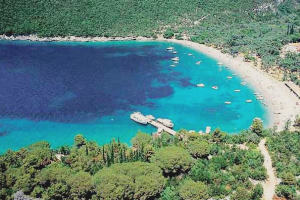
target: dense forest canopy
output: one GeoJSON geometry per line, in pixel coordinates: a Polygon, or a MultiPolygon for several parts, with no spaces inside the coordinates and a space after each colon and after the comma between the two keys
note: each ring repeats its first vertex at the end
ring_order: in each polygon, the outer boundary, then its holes
{"type": "Polygon", "coordinates": [[[261,185],[252,185],[249,179],[262,180],[266,179],[266,171],[262,165],[263,157],[256,148],[260,137],[250,130],[242,134],[231,136],[218,130],[210,134],[202,135],[198,133],[181,130],[180,136],[174,137],[164,133],[162,137],[156,138],[144,133],[138,133],[132,140],[133,146],[129,147],[125,144],[115,141],[99,147],[95,142],[88,141],[81,135],[77,135],[74,139],[74,146],[66,146],[53,150],[47,142],[39,142],[17,151],[8,151],[0,157],[0,199],[11,199],[14,193],[21,191],[33,197],[47,199],[163,199],[167,200],[182,199],[194,199],[223,198],[228,195],[237,200],[236,196],[243,196],[242,200],[259,199],[262,194],[261,185]],[[242,150],[234,144],[249,142],[250,150],[242,150]]]}
{"type": "Polygon", "coordinates": [[[263,130],[260,122],[254,121],[252,127],[237,135],[229,135],[217,129],[210,134],[204,134],[183,130],[175,137],[163,133],[161,137],[152,137],[151,135],[139,132],[132,140],[132,147],[115,140],[108,144],[101,146],[92,141],[87,141],[81,134],[74,137],[74,146],[63,146],[57,149],[51,149],[47,142],[39,142],[16,151],[9,150],[4,154],[0,156],[0,199],[12,199],[14,195],[21,199],[26,195],[36,198],[49,199],[103,199],[170,200],[223,199],[227,197],[236,200],[260,200],[264,191],[261,184],[267,177],[266,170],[263,165],[264,159],[258,148],[258,144],[262,138],[267,137],[267,144],[272,156],[273,163],[282,182],[276,189],[277,196],[294,200],[298,198],[296,191],[299,190],[300,161],[299,155],[300,133],[287,131],[279,132],[272,130],[263,130]]]}

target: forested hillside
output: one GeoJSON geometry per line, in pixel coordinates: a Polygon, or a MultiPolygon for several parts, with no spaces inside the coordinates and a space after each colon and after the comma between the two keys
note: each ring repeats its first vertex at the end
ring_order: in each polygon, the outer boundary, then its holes
{"type": "MultiPolygon", "coordinates": [[[[123,1],[113,0],[108,1],[100,0],[68,0],[64,1],[52,0],[0,0],[0,34],[10,35],[35,34],[42,36],[104,36],[108,37],[121,36],[139,36],[154,37],[158,34],[165,34],[165,38],[174,36],[179,39],[186,35],[196,42],[217,46],[232,54],[244,53],[247,60],[262,59],[264,66],[279,65],[284,68],[299,71],[299,62],[292,63],[287,60],[283,62],[279,56],[281,48],[286,43],[299,41],[300,37],[299,29],[300,21],[299,1],[295,0],[239,0],[235,1],[231,0],[130,0],[123,1]]],[[[297,83],[297,77],[292,79],[297,83]]],[[[296,60],[300,60],[298,54],[296,60]]]]}
{"type": "Polygon", "coordinates": [[[274,135],[269,137],[267,143],[269,151],[270,150],[273,162],[273,166],[274,166],[277,172],[277,176],[279,177],[281,181],[279,185],[277,186],[276,191],[277,195],[283,197],[287,199],[296,199],[297,191],[300,191],[300,181],[299,177],[300,173],[300,132],[295,132],[283,131],[285,132],[278,133],[274,135]]]}
{"type": "Polygon", "coordinates": [[[262,195],[262,185],[252,185],[251,180],[264,180],[267,172],[263,166],[263,157],[256,147],[262,133],[260,129],[247,131],[238,135],[231,136],[217,129],[211,134],[202,135],[196,132],[180,131],[180,136],[172,137],[164,133],[161,138],[156,138],[144,133],[138,133],[132,140],[133,147],[129,147],[125,144],[115,141],[100,147],[94,142],[88,141],[81,135],[76,136],[72,147],[64,146],[56,150],[52,150],[47,142],[39,142],[17,151],[9,151],[0,157],[0,199],[11,199],[14,193],[21,191],[30,196],[45,199],[117,199],[134,199],[138,200],[143,199],[178,200],[207,199],[211,198],[220,199],[228,196],[236,200],[258,200],[262,195]],[[236,144],[246,143],[248,147],[244,149],[236,144]]]}

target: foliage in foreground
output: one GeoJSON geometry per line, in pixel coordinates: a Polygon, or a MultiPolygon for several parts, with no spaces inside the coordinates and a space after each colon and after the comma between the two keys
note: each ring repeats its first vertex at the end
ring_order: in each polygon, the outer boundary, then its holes
{"type": "Polygon", "coordinates": [[[300,132],[293,132],[286,131],[270,136],[267,141],[268,148],[271,153],[272,161],[277,173],[277,176],[281,179],[281,183],[277,186],[276,190],[276,194],[280,197],[284,197],[288,199],[297,199],[296,191],[300,189],[300,178],[299,180],[300,172],[300,132]]]}
{"type": "Polygon", "coordinates": [[[94,142],[88,141],[81,135],[76,136],[72,147],[66,146],[53,150],[47,142],[39,142],[17,151],[8,151],[0,157],[0,199],[12,199],[13,194],[21,190],[25,194],[36,198],[51,199],[147,199],[177,200],[220,198],[230,197],[236,199],[259,199],[262,194],[260,185],[254,186],[249,179],[262,180],[266,179],[266,171],[263,166],[263,157],[257,149],[257,140],[253,140],[253,136],[260,137],[250,129],[239,135],[229,135],[217,129],[211,134],[202,134],[180,130],[180,136],[174,137],[164,133],[158,139],[144,133],[138,133],[132,140],[133,146],[129,147],[125,144],[113,140],[110,144],[99,146],[94,142]],[[243,150],[235,144],[247,143],[249,150],[243,150]],[[61,161],[58,156],[61,155],[61,161]]]}

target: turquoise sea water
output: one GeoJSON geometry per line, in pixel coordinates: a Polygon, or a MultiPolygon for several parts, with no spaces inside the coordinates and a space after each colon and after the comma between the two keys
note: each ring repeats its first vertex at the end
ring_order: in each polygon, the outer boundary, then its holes
{"type": "Polygon", "coordinates": [[[0,152],[4,152],[8,149],[18,149],[37,141],[44,140],[49,141],[53,148],[67,144],[72,144],[74,136],[80,133],[90,140],[94,140],[100,144],[107,143],[113,138],[117,138],[129,144],[132,137],[140,130],[150,134],[156,130],[152,127],[140,125],[130,120],[129,115],[135,111],[140,111],[145,114],[151,114],[158,117],[171,119],[175,125],[174,129],[205,130],[205,126],[219,127],[223,130],[232,133],[248,128],[254,117],[261,117],[266,125],[268,121],[267,112],[261,103],[255,100],[254,91],[248,86],[241,85],[242,80],[225,66],[219,66],[216,61],[203,54],[182,45],[164,42],[140,42],[136,41],[124,42],[91,42],[87,43],[71,42],[38,42],[16,41],[0,41],[0,152]],[[170,59],[176,56],[180,58],[180,62],[173,67],[174,62],[170,59]],[[177,52],[177,55],[165,49],[169,46],[173,46],[177,52]],[[205,88],[195,87],[199,82],[205,84],[205,88]],[[246,103],[246,99],[252,99],[253,103],[246,103]],[[211,89],[214,85],[218,86],[218,90],[211,89]],[[229,106],[224,101],[232,101],[229,106]],[[240,92],[233,91],[240,88],[240,92]],[[226,77],[233,76],[232,80],[226,77]]]}

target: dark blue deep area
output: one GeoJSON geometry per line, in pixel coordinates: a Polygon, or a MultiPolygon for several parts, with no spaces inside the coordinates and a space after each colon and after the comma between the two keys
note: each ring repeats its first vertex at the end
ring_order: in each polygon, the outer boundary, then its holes
{"type": "MultiPolygon", "coordinates": [[[[160,67],[160,61],[169,59],[172,56],[166,52],[162,48],[158,48],[154,45],[138,45],[133,48],[129,46],[115,45],[107,46],[65,45],[33,43],[35,44],[25,43],[21,45],[9,44],[0,45],[0,78],[0,85],[5,85],[5,87],[0,87],[0,116],[12,118],[26,118],[32,120],[46,120],[62,122],[80,122],[89,121],[100,116],[110,115],[119,110],[130,110],[133,105],[152,106],[151,102],[147,101],[148,98],[160,98],[173,94],[173,89],[166,84],[172,80],[176,80],[176,74],[169,74],[161,72],[160,67]],[[151,82],[158,77],[161,84],[159,87],[154,87],[151,82]]],[[[179,80],[185,86],[189,84],[187,80],[179,80]]]]}

